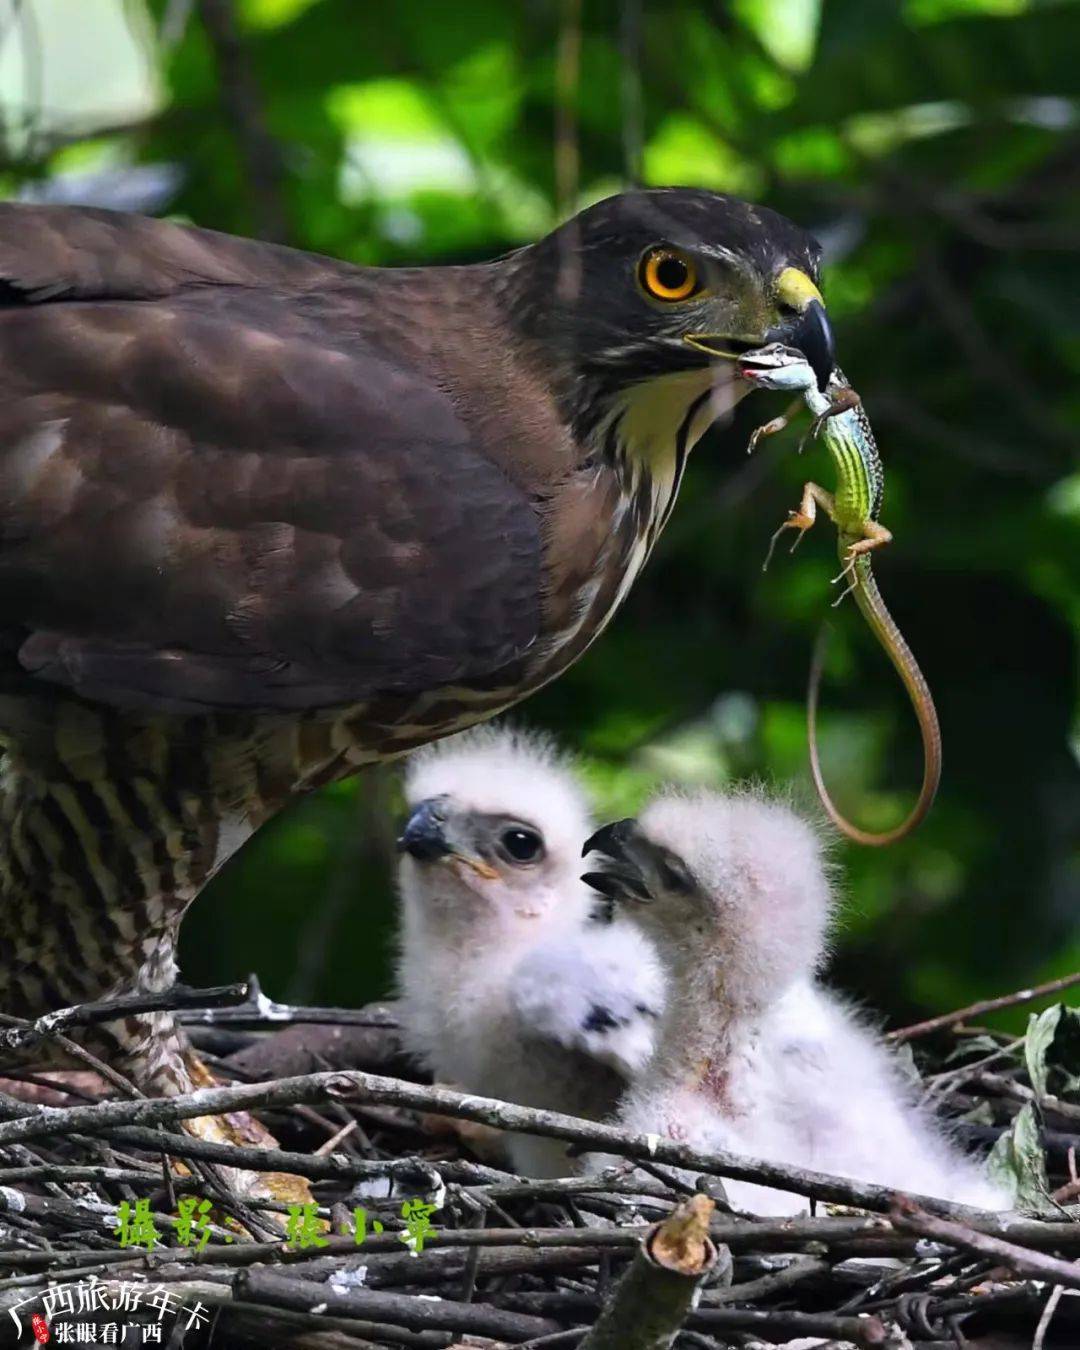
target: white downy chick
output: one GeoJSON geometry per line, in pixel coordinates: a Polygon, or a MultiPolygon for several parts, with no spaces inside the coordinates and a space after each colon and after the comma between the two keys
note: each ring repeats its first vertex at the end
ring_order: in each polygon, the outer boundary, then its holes
{"type": "MultiPolygon", "coordinates": [[[[580,880],[582,844],[592,828],[588,807],[569,765],[545,738],[487,726],[423,750],[409,761],[405,787],[410,816],[399,842],[402,915],[398,975],[406,1046],[438,1079],[484,1095],[597,1119],[612,1112],[627,1081],[650,1057],[663,999],[663,974],[651,946],[636,927],[621,917],[603,922],[595,893],[580,880]]],[[[576,1168],[559,1141],[512,1134],[508,1145],[515,1170],[533,1176],[565,1175],[576,1168]]]]}
{"type": "MultiPolygon", "coordinates": [[[[811,826],[787,806],[753,792],[728,796],[704,793],[693,796],[666,795],[650,803],[639,819],[606,826],[589,840],[605,868],[585,878],[610,897],[627,902],[624,908],[655,945],[668,974],[669,992],[653,1058],[630,1088],[618,1112],[618,1122],[630,1130],[667,1135],[702,1149],[723,1149],[986,1208],[1005,1208],[1009,1201],[918,1107],[888,1049],[814,976],[824,954],[833,897],[821,843],[811,826]]],[[[752,1212],[782,1214],[806,1210],[803,1197],[741,1182],[727,1182],[732,1204],[752,1212]]]]}

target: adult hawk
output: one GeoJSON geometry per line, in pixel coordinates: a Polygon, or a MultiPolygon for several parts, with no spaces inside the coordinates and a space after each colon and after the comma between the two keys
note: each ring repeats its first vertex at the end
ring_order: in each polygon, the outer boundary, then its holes
{"type": "MultiPolygon", "coordinates": [[[[0,1008],[16,1016],[172,982],[177,928],[191,899],[247,836],[293,795],[491,716],[557,676],[588,647],[625,596],[671,511],[690,446],[743,391],[730,374],[735,355],[774,340],[803,349],[824,385],[832,365],[832,340],[816,285],[818,245],[776,212],[702,190],[626,192],[590,208],[538,243],[489,264],[380,270],[137,216],[48,206],[0,204],[0,727],[4,740],[0,851],[0,1008]]],[[[167,1016],[152,1014],[94,1030],[101,1049],[145,1088],[174,1090],[194,1081],[184,1041],[167,1016]]]]}

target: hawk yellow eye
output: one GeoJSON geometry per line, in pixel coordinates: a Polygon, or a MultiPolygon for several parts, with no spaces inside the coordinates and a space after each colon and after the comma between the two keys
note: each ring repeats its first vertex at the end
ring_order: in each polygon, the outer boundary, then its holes
{"type": "Polygon", "coordinates": [[[685,300],[700,290],[696,265],[689,257],[680,251],[669,248],[655,248],[648,251],[642,259],[639,274],[643,289],[652,297],[669,302],[685,300]]]}

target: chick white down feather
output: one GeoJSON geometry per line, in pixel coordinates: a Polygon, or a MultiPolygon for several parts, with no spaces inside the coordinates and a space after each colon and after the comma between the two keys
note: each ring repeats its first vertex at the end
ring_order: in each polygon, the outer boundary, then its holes
{"type": "MultiPolygon", "coordinates": [[[[825,953],[826,932],[833,902],[828,870],[816,832],[788,806],[755,793],[726,796],[705,793],[691,797],[668,794],[649,804],[638,822],[646,840],[682,860],[693,881],[688,893],[658,889],[650,903],[624,902],[627,912],[655,944],[668,974],[669,996],[653,1057],[637,1077],[618,1110],[616,1122],[633,1131],[665,1135],[703,1149],[722,1149],[986,1208],[1007,1208],[1008,1200],[974,1161],[962,1154],[932,1117],[920,1110],[892,1055],[870,1029],[814,977],[825,953]]],[[[728,1197],[738,1209],[781,1215],[806,1210],[803,1197],[746,1183],[728,1182],[728,1197]]]]}
{"type": "MultiPolygon", "coordinates": [[[[545,738],[490,726],[447,740],[412,757],[405,776],[408,809],[436,800],[446,831],[459,852],[480,859],[494,875],[481,875],[453,853],[430,860],[403,853],[399,869],[401,927],[398,981],[406,1046],[439,1080],[484,1095],[597,1119],[612,1112],[628,1077],[649,1059],[663,1001],[663,972],[648,940],[623,918],[608,923],[598,915],[597,896],[581,882],[581,848],[592,829],[588,807],[571,767],[545,738]],[[543,839],[541,859],[519,865],[502,850],[500,837],[515,826],[527,827],[543,839]]],[[[533,1176],[565,1175],[577,1167],[559,1141],[511,1135],[507,1144],[514,1169],[533,1176]]]]}

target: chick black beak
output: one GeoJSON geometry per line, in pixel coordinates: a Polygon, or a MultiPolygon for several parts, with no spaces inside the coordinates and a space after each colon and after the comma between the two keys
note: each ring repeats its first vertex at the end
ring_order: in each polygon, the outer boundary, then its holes
{"type": "Polygon", "coordinates": [[[653,899],[647,882],[643,865],[643,855],[647,855],[649,846],[636,820],[628,818],[601,827],[584,843],[582,857],[594,852],[603,856],[603,871],[585,873],[581,879],[589,886],[611,899],[647,902],[653,899]]]}
{"type": "Polygon", "coordinates": [[[445,832],[446,818],[446,797],[441,796],[421,801],[413,810],[397,842],[397,849],[421,861],[433,861],[448,855],[453,851],[446,838],[445,832]]]}
{"type": "Polygon", "coordinates": [[[835,366],[835,339],[824,307],[819,300],[813,299],[791,324],[782,325],[767,335],[767,342],[779,341],[802,352],[817,378],[819,388],[823,393],[835,366]]]}

